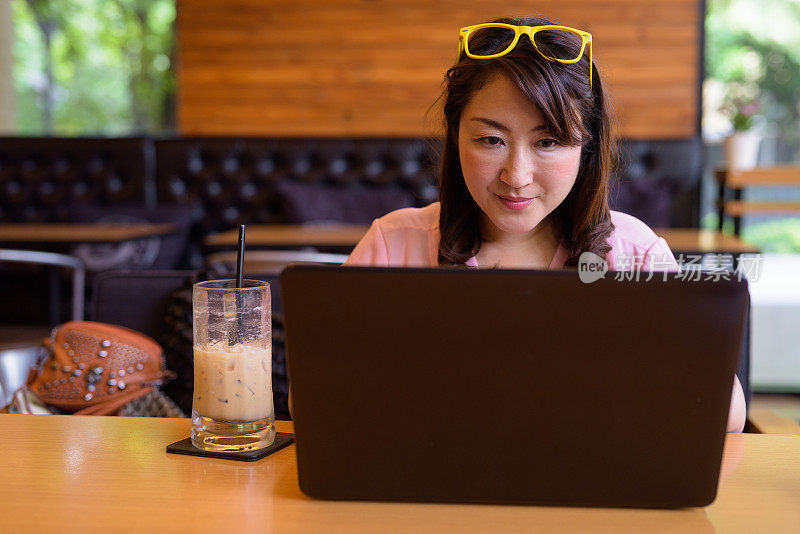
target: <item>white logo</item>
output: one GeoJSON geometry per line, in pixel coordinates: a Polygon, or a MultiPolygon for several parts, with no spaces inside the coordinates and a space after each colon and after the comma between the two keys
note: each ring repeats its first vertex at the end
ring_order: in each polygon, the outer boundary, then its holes
{"type": "Polygon", "coordinates": [[[601,257],[591,252],[583,252],[579,258],[578,270],[580,280],[584,283],[591,283],[600,279],[603,279],[608,271],[608,263],[601,257]]]}

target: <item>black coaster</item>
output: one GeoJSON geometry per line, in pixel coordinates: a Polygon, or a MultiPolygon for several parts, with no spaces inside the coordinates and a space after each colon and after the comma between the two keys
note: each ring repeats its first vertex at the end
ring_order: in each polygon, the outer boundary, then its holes
{"type": "Polygon", "coordinates": [[[166,446],[166,451],[169,453],[191,455],[243,461],[253,461],[258,460],[275,452],[289,445],[294,442],[294,436],[290,433],[284,433],[278,432],[274,442],[269,446],[265,448],[256,450],[233,452],[207,451],[195,447],[191,442],[191,438],[187,438],[166,446]]]}

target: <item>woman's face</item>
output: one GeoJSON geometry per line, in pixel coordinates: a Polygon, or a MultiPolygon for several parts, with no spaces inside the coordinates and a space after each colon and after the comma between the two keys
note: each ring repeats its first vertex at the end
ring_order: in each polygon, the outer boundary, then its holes
{"type": "Polygon", "coordinates": [[[523,234],[531,232],[566,198],[577,177],[581,152],[581,146],[567,146],[559,144],[545,128],[540,111],[506,75],[498,73],[492,76],[484,86],[473,93],[460,118],[458,143],[461,166],[468,190],[482,211],[482,230],[487,238],[496,239],[508,234],[523,234]]]}

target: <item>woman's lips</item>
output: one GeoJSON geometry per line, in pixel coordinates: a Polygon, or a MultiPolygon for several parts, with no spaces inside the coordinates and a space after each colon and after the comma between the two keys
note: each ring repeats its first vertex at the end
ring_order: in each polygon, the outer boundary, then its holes
{"type": "Polygon", "coordinates": [[[525,208],[532,203],[535,197],[531,198],[521,197],[508,197],[497,195],[501,202],[508,208],[512,210],[521,210],[525,208]]]}

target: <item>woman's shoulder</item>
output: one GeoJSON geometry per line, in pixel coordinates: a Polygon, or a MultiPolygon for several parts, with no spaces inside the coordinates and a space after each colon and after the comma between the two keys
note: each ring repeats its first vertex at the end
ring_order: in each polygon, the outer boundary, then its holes
{"type": "Polygon", "coordinates": [[[646,250],[652,247],[659,238],[655,232],[645,223],[639,219],[631,215],[622,212],[611,210],[610,213],[612,222],[615,228],[608,240],[613,246],[615,243],[636,249],[646,250]]]}
{"type": "Polygon", "coordinates": [[[439,203],[435,202],[427,206],[420,208],[402,208],[389,213],[377,219],[379,225],[382,232],[386,233],[401,230],[412,231],[416,230],[425,232],[438,231],[439,227],[439,203]]]}
{"type": "Polygon", "coordinates": [[[394,211],[375,220],[364,237],[356,246],[346,263],[348,265],[395,266],[433,266],[437,264],[439,204],[435,203],[422,208],[405,208],[394,211]]]}
{"type": "Polygon", "coordinates": [[[639,269],[647,271],[666,271],[679,270],[680,268],[672,252],[664,239],[659,237],[647,224],[635,217],[621,212],[611,211],[611,218],[615,228],[608,240],[612,248],[607,257],[610,269],[619,270],[639,269]]]}

